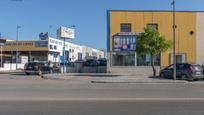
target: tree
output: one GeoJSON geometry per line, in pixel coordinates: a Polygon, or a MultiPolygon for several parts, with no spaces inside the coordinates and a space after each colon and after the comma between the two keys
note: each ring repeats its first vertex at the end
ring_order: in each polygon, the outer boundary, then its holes
{"type": "Polygon", "coordinates": [[[138,47],[137,48],[137,53],[142,54],[150,54],[151,58],[151,65],[153,72],[153,76],[156,76],[156,70],[154,64],[155,57],[156,55],[160,55],[161,53],[166,51],[170,48],[172,44],[171,41],[164,40],[166,39],[162,36],[160,34],[156,29],[152,28],[146,28],[145,27],[144,32],[143,32],[138,36],[137,43],[138,47]]]}

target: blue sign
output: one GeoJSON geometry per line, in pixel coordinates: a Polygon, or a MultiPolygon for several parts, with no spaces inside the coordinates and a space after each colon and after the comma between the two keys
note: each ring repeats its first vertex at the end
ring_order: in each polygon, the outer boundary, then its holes
{"type": "Polygon", "coordinates": [[[48,32],[45,33],[43,32],[39,34],[39,38],[42,40],[47,40],[48,38],[48,32]]]}
{"type": "Polygon", "coordinates": [[[35,47],[48,47],[48,41],[35,41],[35,47]]]}

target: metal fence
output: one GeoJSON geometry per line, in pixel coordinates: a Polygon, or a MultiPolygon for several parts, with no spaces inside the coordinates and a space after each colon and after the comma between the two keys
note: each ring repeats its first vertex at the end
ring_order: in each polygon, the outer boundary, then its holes
{"type": "Polygon", "coordinates": [[[83,63],[73,63],[75,64],[67,65],[65,69],[66,73],[107,73],[107,66],[103,66],[99,65],[91,66],[84,65],[83,63]]]}

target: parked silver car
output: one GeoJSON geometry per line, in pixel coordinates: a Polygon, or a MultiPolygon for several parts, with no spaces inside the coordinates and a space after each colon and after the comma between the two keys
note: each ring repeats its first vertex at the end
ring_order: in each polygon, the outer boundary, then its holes
{"type": "MultiPolygon", "coordinates": [[[[177,79],[190,80],[190,81],[198,79],[203,79],[204,77],[203,73],[203,69],[202,66],[198,65],[200,64],[195,64],[181,63],[177,63],[176,66],[176,71],[177,69],[176,73],[177,79]]],[[[160,77],[163,78],[168,78],[173,79],[173,65],[171,65],[165,68],[160,71],[160,77]]]]}

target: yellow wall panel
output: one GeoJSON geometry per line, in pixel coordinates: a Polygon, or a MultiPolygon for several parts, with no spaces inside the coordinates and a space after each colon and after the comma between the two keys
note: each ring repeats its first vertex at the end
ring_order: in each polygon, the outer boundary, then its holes
{"type": "MultiPolygon", "coordinates": [[[[173,44],[173,29],[172,31],[173,20],[172,22],[173,17],[172,12],[140,12],[134,11],[136,12],[130,11],[131,12],[125,11],[113,11],[111,12],[110,13],[110,53],[112,50],[112,37],[116,34],[120,32],[120,24],[123,23],[131,23],[132,25],[132,32],[143,32],[145,27],[149,23],[156,23],[159,25],[158,30],[162,36],[164,36],[167,40],[171,40],[173,44]]],[[[187,62],[191,63],[195,63],[196,59],[196,38],[195,34],[192,35],[188,32],[192,31],[196,32],[196,13],[192,12],[176,12],[176,23],[177,27],[176,32],[176,52],[179,53],[183,53],[187,54],[187,62]]],[[[172,54],[172,49],[169,50],[161,55],[161,66],[165,66],[169,65],[170,61],[169,59],[170,55],[171,52],[172,54]]]]}

